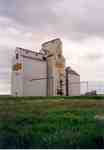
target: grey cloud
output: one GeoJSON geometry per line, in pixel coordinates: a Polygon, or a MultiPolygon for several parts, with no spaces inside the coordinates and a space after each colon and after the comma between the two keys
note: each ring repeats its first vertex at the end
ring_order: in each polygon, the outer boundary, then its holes
{"type": "Polygon", "coordinates": [[[0,81],[1,79],[6,81],[8,81],[6,82],[10,81],[11,71],[11,61],[12,53],[11,49],[10,49],[6,46],[0,46],[0,81]]]}
{"type": "Polygon", "coordinates": [[[8,81],[5,82],[4,80],[0,80],[0,94],[10,94],[11,92],[10,91],[10,87],[11,87],[10,83],[6,82],[8,81]]]}
{"type": "Polygon", "coordinates": [[[104,58],[104,53],[101,52],[97,53],[99,52],[90,53],[92,52],[88,53],[87,54],[83,56],[83,60],[87,61],[85,60],[90,61],[96,61],[94,62],[98,61],[102,61],[104,58]]]}
{"type": "Polygon", "coordinates": [[[41,29],[44,28],[44,25],[46,29],[48,25],[48,24],[52,24],[53,23],[54,25],[55,21],[55,15],[51,10],[50,6],[54,3],[54,0],[53,1],[45,0],[42,4],[42,1],[40,0],[36,1],[32,0],[1,0],[1,4],[0,13],[3,17],[4,16],[11,18],[18,23],[22,24],[25,27],[29,26],[31,28],[32,26],[32,30],[34,27],[34,30],[39,28],[39,30],[43,30],[41,29]]]}
{"type": "Polygon", "coordinates": [[[0,80],[5,80],[7,83],[10,82],[10,77],[11,79],[9,71],[7,70],[4,72],[3,73],[1,68],[0,75],[0,80]]]}
{"type": "Polygon", "coordinates": [[[88,38],[88,36],[104,36],[104,21],[103,17],[104,11],[104,2],[103,0],[97,1],[99,0],[68,0],[70,1],[64,0],[51,0],[53,1],[47,0],[43,0],[45,1],[39,0],[1,0],[0,3],[0,14],[7,17],[11,18],[16,22],[19,24],[23,25],[25,29],[25,27],[30,28],[28,29],[32,31],[49,32],[53,32],[63,36],[70,39],[77,40],[85,38],[88,38]]]}

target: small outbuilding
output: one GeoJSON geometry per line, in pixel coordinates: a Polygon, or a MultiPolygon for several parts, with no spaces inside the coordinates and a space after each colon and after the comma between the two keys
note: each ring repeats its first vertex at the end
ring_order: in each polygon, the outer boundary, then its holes
{"type": "Polygon", "coordinates": [[[80,76],[76,71],[72,70],[72,68],[71,67],[67,67],[65,71],[66,71],[66,96],[79,96],[80,94],[80,76]]]}

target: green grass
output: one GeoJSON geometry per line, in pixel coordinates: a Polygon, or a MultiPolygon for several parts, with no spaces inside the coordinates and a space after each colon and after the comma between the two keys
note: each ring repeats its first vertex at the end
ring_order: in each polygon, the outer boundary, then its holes
{"type": "Polygon", "coordinates": [[[20,97],[6,96],[2,96],[1,94],[0,99],[5,100],[21,100],[22,99],[27,100],[31,99],[32,100],[42,99],[43,100],[47,100],[51,99],[49,100],[54,99],[54,100],[57,99],[63,99],[67,100],[66,99],[70,100],[81,99],[79,100],[84,100],[88,99],[91,100],[89,99],[94,100],[104,100],[104,96],[99,96],[101,95],[95,96],[50,96],[46,97],[38,96],[33,97],[35,96],[20,97]]]}
{"type": "Polygon", "coordinates": [[[104,99],[100,98],[79,97],[43,97],[45,98],[39,97],[18,97],[20,98],[14,97],[0,97],[0,148],[104,148],[104,122],[101,120],[96,120],[95,115],[104,115],[104,99]]]}

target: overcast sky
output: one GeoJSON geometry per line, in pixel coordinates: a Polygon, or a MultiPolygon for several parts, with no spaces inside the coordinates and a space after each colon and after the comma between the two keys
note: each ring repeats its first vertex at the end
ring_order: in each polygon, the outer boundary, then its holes
{"type": "Polygon", "coordinates": [[[104,80],[104,21],[104,0],[0,0],[0,93],[10,93],[11,66],[11,60],[16,46],[30,49],[38,51],[40,48],[41,43],[54,38],[61,38],[63,45],[63,49],[66,60],[66,64],[70,66],[77,71],[80,75],[82,80],[104,80]]]}

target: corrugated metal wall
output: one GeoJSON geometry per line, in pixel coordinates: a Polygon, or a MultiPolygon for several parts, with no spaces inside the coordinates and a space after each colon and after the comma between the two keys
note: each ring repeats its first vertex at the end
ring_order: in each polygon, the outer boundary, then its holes
{"type": "Polygon", "coordinates": [[[46,61],[35,60],[26,58],[24,58],[23,64],[24,72],[23,70],[24,78],[23,87],[24,95],[27,96],[46,96],[47,94],[47,70],[46,61]]]}

